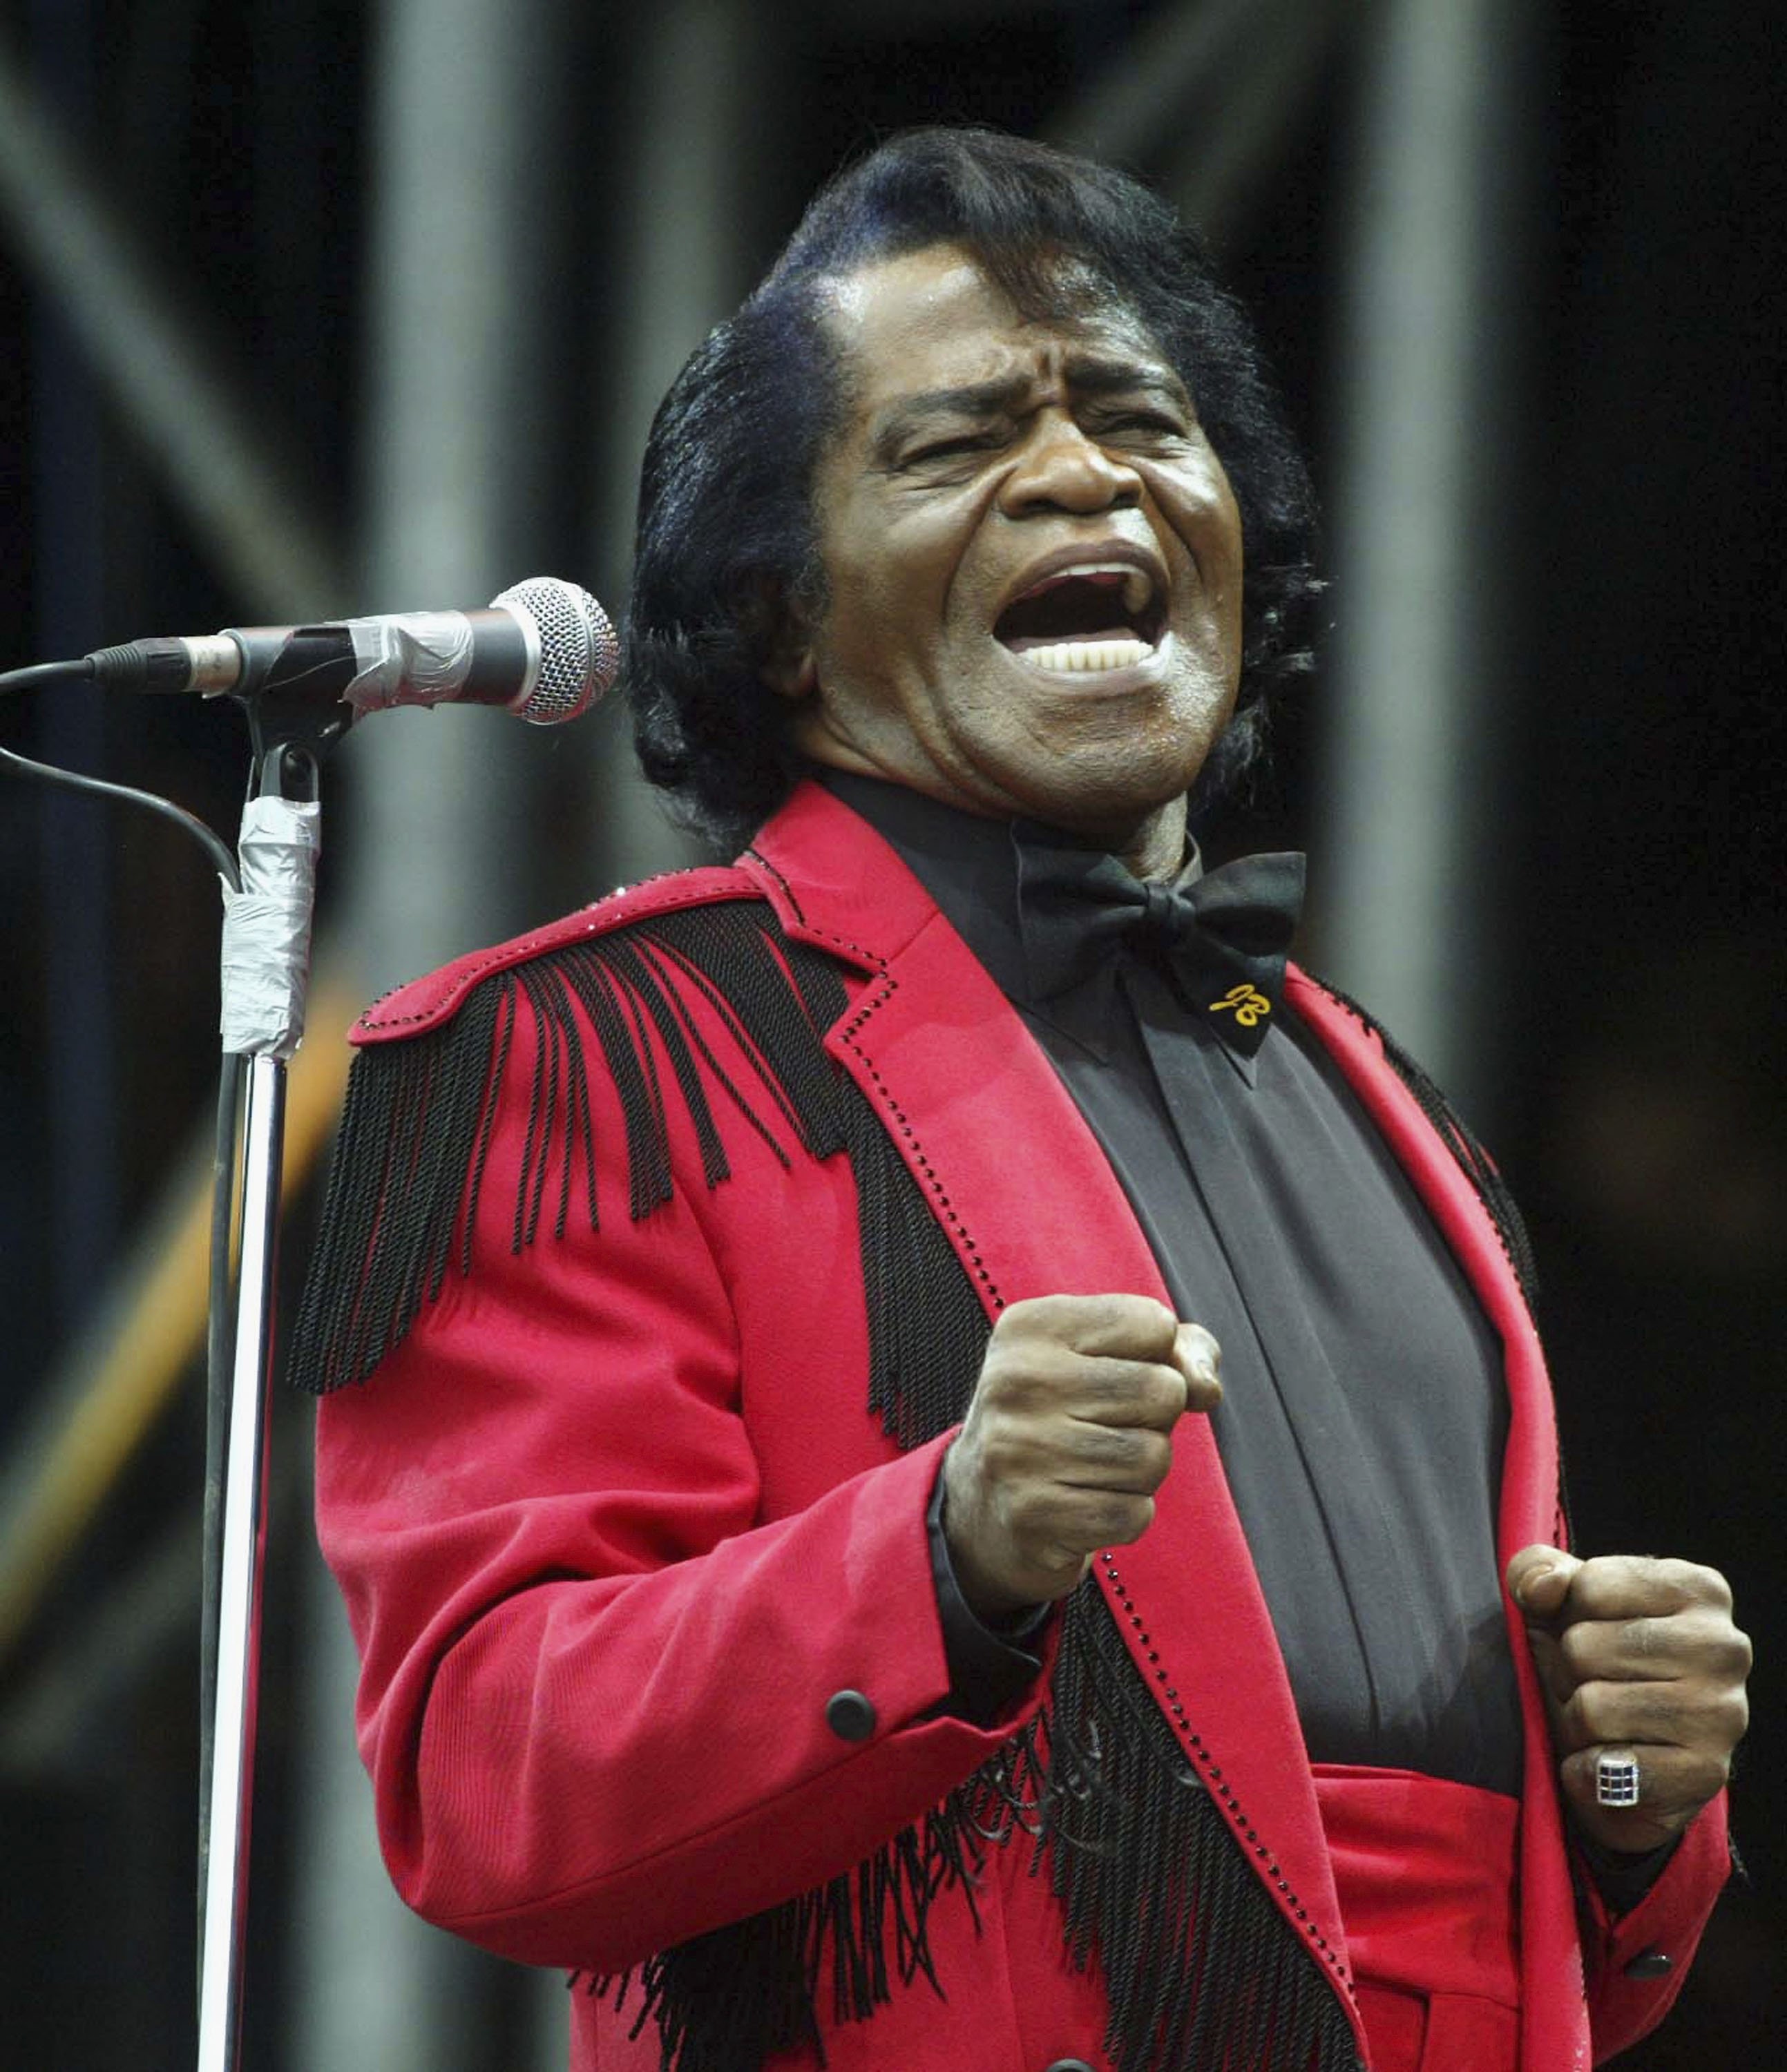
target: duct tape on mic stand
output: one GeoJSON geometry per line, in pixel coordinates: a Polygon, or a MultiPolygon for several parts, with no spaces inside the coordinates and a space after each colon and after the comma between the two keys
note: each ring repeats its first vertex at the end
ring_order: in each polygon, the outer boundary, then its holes
{"type": "Polygon", "coordinates": [[[319,841],[319,804],[264,796],[250,800],[245,808],[238,852],[243,888],[238,892],[224,885],[220,975],[222,1049],[229,1054],[290,1060],[303,1041],[309,964],[311,927],[319,841]]]}

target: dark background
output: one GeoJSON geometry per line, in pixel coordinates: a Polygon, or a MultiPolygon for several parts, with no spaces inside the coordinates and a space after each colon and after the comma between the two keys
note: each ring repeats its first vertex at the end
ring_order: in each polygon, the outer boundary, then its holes
{"type": "MultiPolygon", "coordinates": [[[[1497,697],[1490,1111],[1477,1115],[1534,1226],[1581,1549],[1679,1552],[1724,1568],[1760,1655],[1736,1819],[1755,1884],[1725,1900],[1680,2008],[1633,2067],[1772,2063],[1786,2032],[1781,1517],[1787,1260],[1782,886],[1780,35],[1768,8],[1705,1],[1543,9],[1518,149],[1538,207],[1523,262],[1518,409],[1485,431],[1484,463],[1513,484],[1506,679],[1497,697]]],[[[6,0],[0,41],[229,368],[330,528],[350,549],[368,457],[360,446],[370,18],[346,0],[191,0],[165,7],[6,0]]],[[[203,1128],[213,1067],[215,895],[200,859],[160,824],[0,779],[0,1462],[121,1249],[203,1128]]],[[[0,2066],[172,2066],[189,2057],[193,1631],[177,1620],[101,1706],[70,1702],[63,1733],[0,1761],[0,2066]]],[[[247,615],[126,420],[92,379],[47,291],[0,249],[0,666],[14,667],[153,631],[207,629],[247,615]]],[[[786,7],[774,56],[784,76],[744,210],[748,279],[838,159],[898,124],[958,116],[1037,131],[1159,10],[1148,6],[887,6],[786,7]]],[[[1331,464],[1344,186],[1361,32],[1348,39],[1225,232],[1225,272],[1255,310],[1322,478],[1331,464]]],[[[554,456],[532,565],[583,574],[602,471],[623,462],[576,430],[606,378],[602,305],[625,290],[611,150],[649,11],[595,6],[582,13],[568,115],[588,140],[552,235],[579,255],[590,306],[546,354],[539,428],[554,456]]],[[[104,1620],[151,1552],[197,1518],[201,1425],[195,1378],[36,1600],[31,1624],[0,1670],[0,1757],[8,1708],[39,1700],[69,1636],[104,1620]]],[[[0,745],[167,792],[228,828],[245,777],[245,744],[229,710],[72,694],[0,702],[0,745]]],[[[270,1615],[253,2024],[261,2064],[285,2066],[284,2004],[297,1659],[276,1571],[270,1615]]],[[[1288,721],[1250,822],[1225,821],[1214,843],[1313,840],[1320,884],[1321,689],[1288,721]]],[[[546,838],[513,860],[521,921],[594,895],[583,850],[546,838]]],[[[302,1447],[303,1413],[286,1410],[279,1440],[302,1447]]],[[[277,1530],[306,1531],[296,1492],[277,1530]]]]}

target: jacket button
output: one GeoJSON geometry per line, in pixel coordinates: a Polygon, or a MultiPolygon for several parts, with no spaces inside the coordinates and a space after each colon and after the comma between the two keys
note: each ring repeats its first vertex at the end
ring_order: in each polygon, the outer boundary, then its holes
{"type": "Polygon", "coordinates": [[[1660,1949],[1652,1948],[1641,1953],[1627,1963],[1624,1969],[1626,1976],[1638,1979],[1659,1978],[1666,1975],[1673,1970],[1673,1957],[1660,1949]]]}
{"type": "Polygon", "coordinates": [[[1085,2060],[1077,2058],[1057,2059],[1046,2068],[1046,2072],[1093,2072],[1093,2069],[1085,2060]]]}
{"type": "Polygon", "coordinates": [[[868,1698],[859,1691],[846,1688],[834,1694],[826,1704],[826,1718],[829,1729],[840,1738],[852,1742],[866,1741],[873,1734],[877,1723],[875,1708],[868,1698]]]}

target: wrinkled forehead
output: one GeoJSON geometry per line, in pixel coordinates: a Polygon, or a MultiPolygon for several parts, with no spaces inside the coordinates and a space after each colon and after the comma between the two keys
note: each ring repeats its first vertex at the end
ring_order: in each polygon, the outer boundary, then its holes
{"type": "Polygon", "coordinates": [[[996,279],[975,253],[947,243],[871,261],[819,284],[821,319],[838,349],[838,370],[845,393],[858,409],[873,410],[895,397],[919,390],[1001,380],[1047,359],[1130,362],[1145,371],[1172,376],[1171,361],[1134,308],[1084,261],[1070,256],[1031,262],[1008,284],[996,279]]]}

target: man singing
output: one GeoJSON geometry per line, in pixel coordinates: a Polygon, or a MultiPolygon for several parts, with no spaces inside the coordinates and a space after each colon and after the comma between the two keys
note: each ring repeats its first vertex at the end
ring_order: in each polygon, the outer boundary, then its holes
{"type": "Polygon", "coordinates": [[[1204,874],[1188,823],[1256,750],[1270,694],[1307,660],[1311,500],[1247,325],[1160,201],[1108,169],[987,133],[920,131],[888,142],[822,192],[763,286],[693,356],[661,409],[646,458],[625,672],[646,771],[737,862],[650,882],[403,989],[369,1011],[295,1355],[320,1408],[319,1523],[364,1658],[358,1725],[392,1876],[412,1906],[494,1951],[574,1974],[572,2064],[605,2072],[1565,2072],[1628,2045],[1668,2008],[1728,1864],[1723,1796],[1749,1658],[1720,1577],[1683,1560],[1571,1556],[1524,1238],[1494,1170],[1435,1089],[1358,1010],[1287,964],[1303,859],[1262,854],[1204,874]]]}

